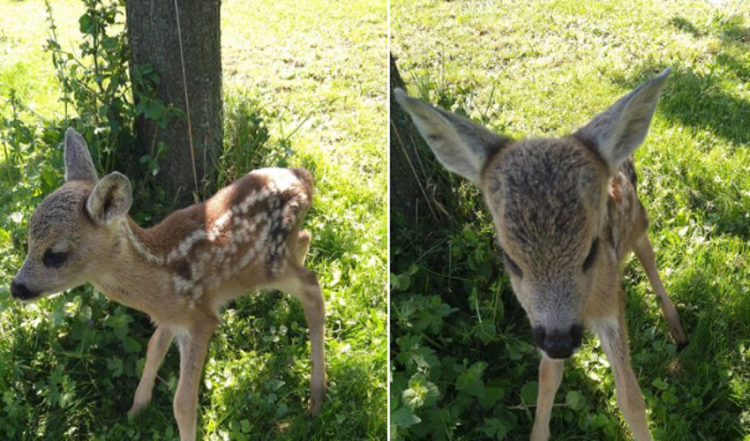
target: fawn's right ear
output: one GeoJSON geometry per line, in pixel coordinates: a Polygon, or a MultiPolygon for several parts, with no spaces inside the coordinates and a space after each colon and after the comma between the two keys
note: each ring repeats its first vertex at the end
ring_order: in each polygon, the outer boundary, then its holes
{"type": "Polygon", "coordinates": [[[68,128],[65,134],[65,148],[64,152],[65,172],[65,181],[78,180],[97,181],[97,174],[85,141],[83,137],[72,128],[68,128]]]}
{"type": "Polygon", "coordinates": [[[440,162],[448,169],[468,179],[479,186],[482,169],[492,155],[505,145],[509,143],[510,139],[498,135],[480,126],[466,118],[441,109],[435,108],[407,95],[404,90],[396,88],[393,92],[397,101],[411,116],[415,125],[440,162]]]}

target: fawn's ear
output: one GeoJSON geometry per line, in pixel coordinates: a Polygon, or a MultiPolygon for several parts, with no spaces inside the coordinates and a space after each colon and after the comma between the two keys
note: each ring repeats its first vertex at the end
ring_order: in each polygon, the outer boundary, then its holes
{"type": "Polygon", "coordinates": [[[587,124],[574,133],[574,136],[597,150],[608,165],[611,171],[617,170],[628,157],[644,140],[654,113],[663,84],[671,71],[669,68],[623,97],[602,113],[596,116],[587,124]]]}
{"type": "Polygon", "coordinates": [[[435,108],[417,99],[408,96],[402,89],[396,88],[393,92],[397,101],[410,115],[420,133],[439,160],[447,169],[460,175],[479,185],[481,177],[481,172],[488,159],[502,147],[511,141],[510,139],[497,135],[466,118],[441,109],[435,108]]]}
{"type": "Polygon", "coordinates": [[[132,203],[132,189],[131,184],[126,176],[118,172],[113,172],[103,177],[96,185],[89,196],[86,205],[87,211],[95,222],[102,224],[108,224],[120,217],[126,215],[130,208],[132,203]]]}
{"type": "Polygon", "coordinates": [[[74,180],[80,180],[97,181],[97,174],[85,141],[83,137],[72,128],[68,128],[65,134],[64,147],[65,177],[65,181],[74,180]]]}

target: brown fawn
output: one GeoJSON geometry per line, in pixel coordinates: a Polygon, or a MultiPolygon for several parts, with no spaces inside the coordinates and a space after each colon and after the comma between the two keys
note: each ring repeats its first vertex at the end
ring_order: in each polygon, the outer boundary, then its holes
{"type": "Polygon", "coordinates": [[[571,135],[555,139],[530,139],[517,141],[495,134],[465,118],[430,106],[397,89],[394,93],[399,103],[411,116],[420,133],[445,167],[478,185],[492,214],[505,264],[515,294],[529,319],[535,344],[541,351],[538,398],[531,440],[541,441],[549,439],[549,422],[555,394],[561,382],[564,362],[580,347],[584,325],[598,335],[614,375],[619,406],[636,440],[651,440],[646,417],[644,399],[630,364],[627,332],[625,322],[625,295],[620,283],[618,267],[630,250],[634,250],[661,302],[661,309],[674,340],[680,348],[688,343],[677,313],[660,280],[651,244],[646,234],[648,219],[645,210],[636,193],[636,175],[631,154],[644,140],[657,103],[660,91],[669,73],[668,69],[622,98],[571,135]]]}
{"type": "Polygon", "coordinates": [[[229,301],[255,289],[276,289],[287,292],[301,301],[309,327],[312,363],[310,411],[315,415],[320,412],[326,388],[324,346],[324,299],[315,274],[302,266],[310,244],[310,233],[299,229],[311,202],[314,180],[305,169],[264,169],[253,171],[219,191],[207,201],[174,212],[156,226],[146,229],[139,227],[128,215],[132,200],[131,184],[126,176],[114,171],[99,180],[83,136],[69,128],[65,135],[65,183],[44,199],[30,220],[27,259],[11,284],[12,296],[24,301],[31,301],[90,282],[110,298],[148,314],[157,327],[148,344],[146,362],[129,414],[137,414],[150,402],[157,371],[173,339],[177,339],[180,351],[180,376],[172,405],[182,441],[195,440],[198,388],[210,338],[220,321],[220,309],[229,301]]]}

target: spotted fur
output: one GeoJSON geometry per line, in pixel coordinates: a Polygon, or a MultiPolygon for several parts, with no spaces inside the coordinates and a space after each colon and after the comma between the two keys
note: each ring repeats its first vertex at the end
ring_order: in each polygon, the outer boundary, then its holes
{"type": "MultiPolygon", "coordinates": [[[[201,296],[207,288],[213,288],[228,280],[262,257],[265,261],[265,270],[269,278],[275,277],[282,269],[287,253],[287,242],[291,233],[299,224],[310,204],[310,194],[301,190],[300,184],[286,179],[276,181],[267,178],[271,175],[280,175],[278,171],[261,170],[250,173],[245,179],[252,181],[264,181],[266,185],[232,199],[232,204],[227,207],[211,221],[206,220],[203,224],[195,223],[197,229],[183,233],[179,241],[170,243],[171,249],[146,244],[147,235],[130,222],[122,222],[123,231],[135,251],[147,261],[156,265],[168,267],[173,273],[172,280],[175,291],[194,300],[201,296]]],[[[197,209],[205,209],[205,204],[200,204],[197,209]]],[[[165,223],[173,221],[168,218],[165,223]]]]}

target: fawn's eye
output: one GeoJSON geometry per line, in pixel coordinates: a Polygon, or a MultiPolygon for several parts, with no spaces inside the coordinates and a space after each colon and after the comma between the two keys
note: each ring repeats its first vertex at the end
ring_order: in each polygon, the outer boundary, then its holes
{"type": "Polygon", "coordinates": [[[54,268],[59,268],[64,264],[68,257],[68,253],[62,252],[55,252],[51,249],[46,251],[43,257],[43,262],[44,266],[54,268]]]}
{"type": "Polygon", "coordinates": [[[586,271],[590,269],[594,263],[597,254],[598,248],[598,238],[595,238],[591,246],[590,250],[583,264],[583,271],[586,271]]]}
{"type": "Polygon", "coordinates": [[[508,254],[503,251],[503,255],[505,264],[506,267],[510,269],[510,271],[519,277],[522,277],[522,271],[518,265],[508,256],[508,254]]]}

